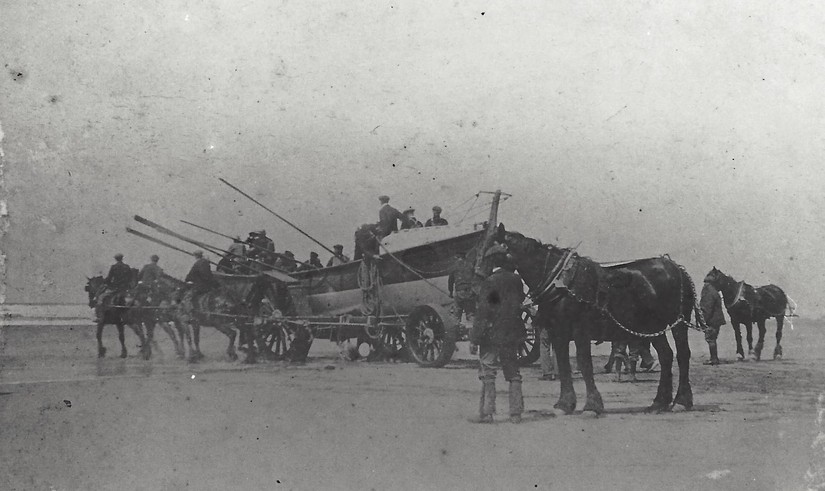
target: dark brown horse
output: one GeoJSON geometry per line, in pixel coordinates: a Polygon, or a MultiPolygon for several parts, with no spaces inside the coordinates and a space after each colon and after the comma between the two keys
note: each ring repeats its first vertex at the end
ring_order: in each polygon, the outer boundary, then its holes
{"type": "Polygon", "coordinates": [[[587,394],[584,410],[600,413],[604,410],[602,398],[595,385],[591,355],[591,341],[629,341],[643,337],[651,340],[659,356],[661,372],[657,395],[648,411],[667,411],[676,403],[689,410],[693,404],[689,375],[690,350],[688,344],[687,330],[692,310],[697,310],[692,279],[678,264],[666,257],[639,260],[616,267],[604,268],[595,262],[570,250],[548,245],[514,232],[507,232],[500,225],[496,239],[506,246],[539,309],[537,318],[538,328],[547,328],[558,360],[561,390],[559,399],[555,406],[569,414],[577,407],[569,359],[569,342],[575,342],[578,364],[586,385],[587,394]],[[679,384],[674,401],[672,368],[673,353],[665,334],[671,330],[676,347],[679,370],[679,384]]]}
{"type": "Polygon", "coordinates": [[[275,289],[272,284],[272,279],[265,275],[248,276],[244,275],[231,275],[215,274],[221,287],[198,295],[188,292],[176,308],[175,317],[177,321],[185,326],[191,326],[193,331],[194,351],[190,356],[190,361],[196,361],[204,357],[199,348],[200,335],[200,327],[204,325],[213,327],[229,338],[229,343],[226,352],[230,360],[237,360],[238,356],[235,350],[236,330],[247,330],[246,339],[250,340],[245,362],[255,364],[257,353],[266,350],[264,340],[259,337],[259,333],[254,321],[260,312],[263,299],[267,298],[270,305],[277,305],[275,289]],[[254,349],[253,342],[257,342],[258,350],[254,349]]]}
{"type": "Polygon", "coordinates": [[[107,351],[102,342],[102,333],[105,325],[116,325],[118,332],[118,337],[121,344],[121,358],[125,358],[129,355],[125,345],[125,337],[124,326],[128,324],[140,340],[142,351],[146,346],[145,338],[139,323],[130,311],[130,305],[127,305],[125,296],[111,295],[103,305],[98,306],[98,298],[106,288],[105,279],[101,276],[96,276],[88,279],[84,290],[88,293],[89,307],[97,309],[97,328],[96,335],[98,347],[98,358],[104,358],[107,351]]]}
{"type": "Polygon", "coordinates": [[[776,345],[774,351],[774,360],[782,357],[781,341],[785,312],[788,306],[788,298],[782,289],[772,284],[755,288],[747,283],[738,281],[714,267],[705,277],[705,281],[711,283],[723,296],[725,305],[734,329],[739,359],[744,359],[744,353],[740,325],[745,324],[750,355],[756,360],[760,360],[766,332],[765,320],[774,316],[777,324],[776,335],[776,345]],[[755,321],[758,328],[758,342],[753,347],[752,325],[755,321]]]}
{"type": "Polygon", "coordinates": [[[152,353],[151,348],[154,343],[154,329],[159,324],[173,342],[177,356],[181,358],[185,358],[184,339],[188,342],[191,352],[193,348],[190,332],[175,320],[174,311],[180,290],[185,286],[185,282],[164,274],[153,282],[139,282],[127,295],[127,302],[134,307],[130,310],[130,314],[134,321],[146,328],[146,341],[143,353],[145,359],[149,359],[152,353]],[[174,323],[177,333],[170,328],[170,323],[174,323]]]}

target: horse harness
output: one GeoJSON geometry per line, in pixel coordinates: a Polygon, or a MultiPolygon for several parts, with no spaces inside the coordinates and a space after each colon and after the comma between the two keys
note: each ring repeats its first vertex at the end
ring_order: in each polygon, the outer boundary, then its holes
{"type": "MultiPolygon", "coordinates": [[[[644,338],[652,338],[659,337],[680,324],[684,324],[691,328],[703,332],[707,330],[701,311],[695,304],[694,307],[699,325],[695,325],[685,320],[680,307],[677,319],[663,329],[654,333],[641,333],[628,328],[615,318],[606,306],[607,296],[607,287],[601,279],[601,275],[597,275],[597,285],[594,300],[588,300],[573,290],[573,282],[580,265],[580,258],[573,249],[567,249],[562,257],[545,277],[536,289],[532,289],[528,294],[534,304],[541,302],[546,302],[550,305],[554,304],[567,296],[598,311],[601,315],[609,319],[617,326],[631,335],[644,338]]],[[[680,273],[680,302],[683,301],[684,283],[682,275],[680,273]]],[[[683,267],[671,260],[667,254],[660,256],[677,266],[681,271],[685,271],[683,267]]],[[[544,270],[547,271],[551,255],[547,254],[544,270]]],[[[696,293],[692,280],[689,282],[695,301],[696,293]]]]}

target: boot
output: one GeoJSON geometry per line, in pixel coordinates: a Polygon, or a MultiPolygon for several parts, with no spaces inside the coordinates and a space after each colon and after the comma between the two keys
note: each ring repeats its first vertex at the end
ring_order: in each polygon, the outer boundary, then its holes
{"type": "Polygon", "coordinates": [[[516,380],[510,382],[509,387],[509,404],[510,422],[516,424],[521,422],[521,416],[524,410],[524,404],[522,392],[522,381],[514,381],[516,380]]]}
{"type": "Polygon", "coordinates": [[[478,423],[493,423],[493,415],[495,412],[495,400],[496,396],[495,387],[495,380],[490,381],[483,381],[482,391],[481,393],[479,409],[479,416],[478,423]]]}

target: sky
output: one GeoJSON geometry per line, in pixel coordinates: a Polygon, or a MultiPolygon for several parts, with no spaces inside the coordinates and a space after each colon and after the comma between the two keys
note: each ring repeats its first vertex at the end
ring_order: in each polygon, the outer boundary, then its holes
{"type": "Polygon", "coordinates": [[[669,254],[699,282],[713,266],[754,285],[777,283],[800,305],[800,315],[825,315],[823,188],[822,156],[825,145],[825,51],[825,5],[793,2],[454,2],[183,1],[57,2],[3,2],[0,8],[0,149],[8,225],[3,239],[6,302],[85,302],[85,277],[106,271],[117,251],[138,268],[155,252],[168,272],[183,277],[192,259],[149,243],[125,233],[136,213],[196,238],[226,247],[226,241],[179,223],[182,218],[235,236],[265,227],[279,250],[290,249],[302,260],[321,248],[218,181],[226,178],[328,246],[341,242],[351,254],[354,228],[377,219],[377,196],[386,193],[397,208],[415,207],[422,222],[436,203],[455,224],[467,209],[456,207],[481,190],[511,193],[499,216],[507,228],[563,247],[579,244],[579,252],[602,262],[669,254]]]}

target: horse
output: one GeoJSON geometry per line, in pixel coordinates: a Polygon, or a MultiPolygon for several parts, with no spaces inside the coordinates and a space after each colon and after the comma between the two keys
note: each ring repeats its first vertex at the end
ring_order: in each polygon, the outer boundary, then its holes
{"type": "Polygon", "coordinates": [[[732,277],[713,267],[706,276],[704,281],[708,282],[722,293],[725,305],[734,329],[738,355],[740,360],[744,359],[744,353],[740,328],[740,324],[744,324],[746,328],[747,340],[750,355],[756,361],[760,360],[766,332],[765,321],[773,316],[776,320],[776,344],[773,355],[774,359],[781,359],[783,354],[781,344],[785,312],[788,307],[788,297],[781,288],[775,285],[771,284],[755,288],[743,281],[738,282],[732,277]],[[757,324],[759,335],[755,348],[753,345],[752,328],[753,322],[757,324]]]}
{"type": "Polygon", "coordinates": [[[692,280],[683,268],[666,256],[639,260],[613,267],[606,268],[570,249],[562,249],[513,232],[507,232],[501,224],[496,234],[498,243],[505,245],[530,293],[533,302],[538,305],[537,329],[547,328],[559,365],[560,395],[555,407],[569,414],[575,410],[576,401],[569,358],[569,342],[575,341],[578,364],[586,385],[587,395],[584,411],[604,412],[603,400],[595,384],[591,353],[591,340],[627,342],[648,337],[658,352],[661,370],[657,394],[648,412],[670,411],[677,404],[689,410],[694,404],[689,378],[690,351],[687,333],[692,311],[696,312],[697,320],[703,325],[692,280]],[[673,380],[672,370],[673,352],[665,334],[670,329],[676,346],[679,369],[679,383],[675,399],[672,394],[673,380]]]}
{"type": "Polygon", "coordinates": [[[159,324],[173,342],[177,356],[181,359],[185,358],[184,340],[187,340],[191,353],[193,349],[191,336],[188,330],[178,323],[173,315],[178,293],[185,283],[163,273],[159,279],[149,282],[140,281],[127,295],[127,303],[131,300],[130,314],[138,321],[138,325],[143,325],[146,329],[146,342],[143,354],[145,359],[150,359],[152,352],[152,345],[156,344],[154,340],[154,329],[159,324]],[[177,330],[177,336],[170,326],[169,323],[174,323],[177,330]]]}
{"type": "Polygon", "coordinates": [[[257,341],[258,351],[264,352],[264,341],[258,337],[258,331],[253,320],[259,312],[263,299],[267,298],[272,305],[276,304],[275,297],[270,278],[263,274],[255,276],[215,274],[220,284],[218,288],[198,294],[190,290],[176,308],[175,319],[183,325],[192,327],[194,344],[194,350],[190,356],[190,361],[195,362],[204,357],[200,349],[200,326],[205,325],[210,326],[221,332],[230,339],[226,352],[228,358],[233,362],[238,359],[235,347],[236,329],[248,331],[249,348],[244,363],[256,363],[256,351],[252,343],[257,341]]]}
{"type": "MultiPolygon", "coordinates": [[[[88,293],[89,307],[99,309],[96,318],[97,329],[96,334],[98,346],[98,358],[104,358],[107,351],[102,342],[102,334],[104,325],[115,325],[118,330],[118,335],[121,346],[120,358],[125,358],[129,355],[125,345],[124,326],[128,324],[141,341],[141,350],[145,349],[146,341],[142,331],[130,312],[130,306],[124,301],[119,301],[116,295],[110,296],[106,304],[98,307],[98,298],[105,290],[106,286],[104,276],[96,276],[88,279],[84,290],[88,293]]],[[[135,269],[132,275],[136,278],[135,269]]]]}

